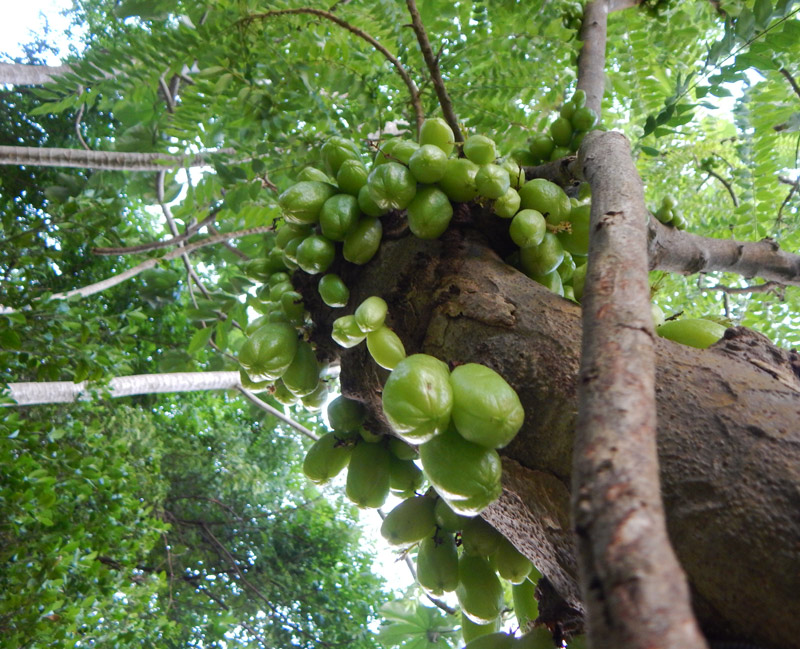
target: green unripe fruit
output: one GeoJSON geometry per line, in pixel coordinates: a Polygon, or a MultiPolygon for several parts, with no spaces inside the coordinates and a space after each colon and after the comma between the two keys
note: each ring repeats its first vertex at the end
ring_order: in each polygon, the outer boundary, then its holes
{"type": "Polygon", "coordinates": [[[287,222],[295,224],[313,224],[317,222],[323,205],[327,199],[338,192],[333,185],[317,181],[300,181],[285,191],[279,196],[278,201],[283,215],[287,222]]]}
{"type": "Polygon", "coordinates": [[[559,117],[550,125],[549,129],[550,135],[556,147],[567,147],[571,141],[573,128],[569,120],[563,117],[559,117]]]}
{"type": "Polygon", "coordinates": [[[564,291],[563,282],[560,275],[558,274],[557,269],[544,275],[529,274],[530,279],[544,286],[549,290],[563,297],[564,295],[564,291]]]}
{"type": "Polygon", "coordinates": [[[510,183],[510,187],[517,189],[523,185],[526,179],[524,170],[520,167],[516,161],[511,158],[506,158],[501,165],[508,172],[510,183]]]}
{"type": "Polygon", "coordinates": [[[434,502],[433,498],[423,496],[410,498],[403,501],[387,514],[382,523],[380,531],[382,536],[392,545],[399,546],[409,546],[434,534],[436,525],[433,513],[434,502]]]}
{"type": "Polygon", "coordinates": [[[326,201],[321,210],[319,218],[320,227],[323,235],[331,241],[343,241],[347,233],[354,228],[360,217],[360,209],[356,197],[349,194],[337,194],[326,201]]]}
{"type": "Polygon", "coordinates": [[[573,95],[571,101],[577,108],[581,108],[585,106],[586,100],[586,92],[582,89],[577,89],[573,95]]]}
{"type": "Polygon", "coordinates": [[[413,199],[416,193],[416,181],[406,166],[395,162],[388,162],[373,168],[368,177],[367,184],[370,197],[379,208],[384,210],[399,209],[405,209],[413,199]]]}
{"type": "Polygon", "coordinates": [[[297,248],[296,253],[296,260],[301,269],[310,274],[314,274],[325,272],[331,265],[335,257],[335,246],[330,240],[320,235],[311,235],[302,241],[297,248]]]}
{"type": "Polygon", "coordinates": [[[299,225],[287,223],[279,228],[276,235],[275,242],[276,248],[283,248],[293,239],[297,238],[304,239],[312,233],[312,228],[307,225],[299,225]]]}
{"type": "Polygon", "coordinates": [[[585,138],[587,132],[581,131],[576,131],[573,133],[573,137],[570,144],[568,148],[571,152],[577,152],[581,146],[585,138]]]}
{"type": "Polygon", "coordinates": [[[293,361],[281,377],[286,388],[296,396],[301,397],[311,394],[318,386],[320,368],[314,352],[310,344],[304,341],[300,341],[293,361]]]}
{"type": "Polygon", "coordinates": [[[375,158],[374,166],[385,164],[389,162],[398,162],[404,165],[408,165],[411,157],[419,147],[418,143],[400,138],[392,138],[383,145],[375,158]]]}
{"type": "Polygon", "coordinates": [[[496,215],[502,218],[511,218],[518,212],[520,205],[520,197],[518,193],[515,189],[509,188],[501,198],[497,199],[493,205],[493,210],[496,215]]]}
{"type": "Polygon", "coordinates": [[[452,419],[458,431],[465,439],[489,448],[501,448],[509,443],[521,428],[524,418],[524,412],[516,391],[495,371],[481,364],[468,363],[457,367],[451,372],[450,383],[453,393],[453,404],[452,419]]]}
{"type": "Polygon", "coordinates": [[[321,410],[322,406],[326,403],[330,392],[328,384],[326,380],[320,380],[315,390],[301,399],[303,406],[308,410],[314,412],[321,410]]]}
{"type": "Polygon", "coordinates": [[[584,107],[577,109],[572,116],[570,121],[573,128],[577,131],[581,131],[585,132],[591,130],[595,125],[597,121],[597,115],[590,107],[584,107]]]}
{"type": "Polygon", "coordinates": [[[307,452],[303,464],[303,472],[309,479],[318,484],[326,483],[341,472],[349,462],[353,447],[352,439],[333,433],[329,433],[324,435],[311,446],[307,452]]]}
{"type": "Polygon", "coordinates": [[[291,240],[283,247],[283,263],[292,270],[297,269],[296,252],[299,246],[307,237],[297,237],[291,240]]]}
{"type": "Polygon", "coordinates": [[[297,350],[298,344],[297,334],[293,326],[283,323],[269,323],[261,327],[250,336],[242,346],[239,352],[239,361],[252,380],[256,382],[274,380],[280,377],[286,370],[293,360],[297,350]]]}
{"type": "Polygon", "coordinates": [[[493,164],[486,164],[480,168],[476,175],[475,179],[476,187],[480,195],[490,199],[497,199],[503,196],[510,187],[511,183],[508,171],[503,167],[493,164]]]}
{"type": "Polygon", "coordinates": [[[681,344],[703,349],[710,347],[724,336],[726,327],[713,321],[700,318],[684,318],[667,322],[655,329],[658,335],[681,344]]]}
{"type": "Polygon", "coordinates": [[[531,138],[529,145],[530,153],[538,160],[549,160],[552,152],[555,147],[555,144],[551,136],[544,133],[536,133],[531,138]]]}
{"type": "Polygon", "coordinates": [[[474,622],[480,624],[488,624],[498,617],[503,606],[503,588],[498,578],[485,558],[471,555],[462,555],[459,560],[459,584],[455,591],[460,605],[464,613],[474,622]]]}
{"type": "Polygon", "coordinates": [[[242,269],[246,277],[263,282],[268,281],[274,270],[269,258],[252,259],[243,265],[242,269]]]}
{"type": "Polygon", "coordinates": [[[500,627],[500,618],[498,617],[490,623],[485,625],[478,625],[471,621],[462,611],[461,616],[461,632],[464,643],[468,643],[475,639],[498,631],[500,627]]]}
{"type": "Polygon", "coordinates": [[[467,521],[461,531],[462,546],[465,553],[468,554],[483,557],[487,557],[495,553],[499,546],[502,535],[498,532],[481,517],[477,516],[467,521]]]}
{"type": "Polygon", "coordinates": [[[323,276],[318,285],[318,291],[324,303],[329,306],[334,308],[346,306],[349,299],[349,290],[339,276],[332,273],[330,273],[323,276]]]}
{"type": "Polygon", "coordinates": [[[382,224],[377,218],[367,217],[360,220],[345,238],[343,248],[343,255],[346,260],[359,265],[367,264],[378,251],[382,236],[382,224]]]}
{"type": "Polygon", "coordinates": [[[523,149],[516,149],[509,154],[516,163],[522,166],[531,166],[539,164],[540,159],[532,154],[529,150],[523,149]]]}
{"type": "Polygon", "coordinates": [[[406,356],[405,348],[401,340],[392,330],[385,326],[382,326],[377,329],[367,334],[367,348],[376,363],[382,367],[389,370],[393,370],[406,356]]]}
{"type": "Polygon", "coordinates": [[[651,313],[653,321],[654,327],[657,328],[664,324],[666,320],[665,315],[661,308],[657,305],[653,303],[651,306],[651,313]]]}
{"type": "Polygon", "coordinates": [[[417,580],[426,592],[439,597],[445,592],[453,592],[458,585],[458,556],[454,536],[450,534],[441,534],[434,537],[424,539],[420,544],[417,559],[417,580]]]}
{"type": "Polygon", "coordinates": [[[529,559],[519,552],[507,538],[502,536],[493,558],[493,563],[496,570],[501,577],[509,581],[513,584],[522,584],[527,578],[531,571],[533,566],[529,559]]]}
{"type": "Polygon", "coordinates": [[[284,293],[291,292],[293,291],[293,286],[290,282],[286,281],[277,284],[271,287],[269,293],[269,301],[279,303],[284,293]]]}
{"type": "Polygon", "coordinates": [[[359,190],[358,197],[358,201],[359,207],[364,214],[371,217],[379,217],[386,213],[389,210],[384,210],[377,206],[370,196],[368,187],[366,184],[359,190]]]}
{"type": "Polygon", "coordinates": [[[491,139],[482,135],[474,135],[467,138],[463,147],[463,152],[467,158],[476,164],[481,165],[485,165],[491,163],[496,159],[497,155],[495,142],[491,139]]]}
{"type": "MultiPolygon", "coordinates": [[[[265,390],[272,386],[274,382],[266,381],[256,382],[252,381],[243,368],[239,368],[239,373],[240,381],[243,387],[249,390],[257,392],[265,390]]],[[[259,319],[263,324],[266,320],[259,319]]]]}
{"type": "Polygon", "coordinates": [[[565,252],[563,260],[556,270],[560,277],[563,283],[568,283],[572,278],[572,276],[576,267],[576,264],[571,254],[567,252],[565,252]]]}
{"type": "Polygon", "coordinates": [[[559,112],[560,116],[568,120],[572,117],[576,110],[576,106],[570,101],[563,104],[559,112]]]}
{"type": "Polygon", "coordinates": [[[388,306],[384,299],[377,296],[371,296],[364,300],[355,311],[354,316],[359,327],[364,333],[368,333],[377,329],[383,326],[388,310],[388,306]]]}
{"type": "Polygon", "coordinates": [[[449,380],[449,370],[446,364],[431,356],[423,354],[415,354],[400,361],[390,375],[383,389],[382,402],[384,413],[393,430],[405,441],[414,444],[422,443],[442,433],[449,424],[452,407],[452,391],[449,380]]]}
{"type": "Polygon", "coordinates": [[[445,120],[438,118],[429,118],[424,121],[420,130],[420,145],[430,144],[439,147],[448,157],[452,152],[455,145],[454,135],[452,130],[445,120]]]}
{"type": "Polygon", "coordinates": [[[523,270],[528,276],[537,275],[546,275],[555,270],[561,264],[564,254],[564,250],[559,240],[553,233],[547,232],[544,236],[542,242],[537,246],[521,249],[520,254],[520,263],[523,270]]]}
{"type": "Polygon", "coordinates": [[[297,401],[297,397],[287,389],[282,380],[279,379],[274,382],[274,388],[272,395],[275,400],[284,405],[294,405],[297,401]]]}
{"type": "Polygon", "coordinates": [[[297,178],[297,182],[304,181],[316,181],[334,185],[333,179],[324,172],[312,166],[307,166],[302,169],[297,178]]]}
{"type": "Polygon", "coordinates": [[[359,160],[360,158],[357,146],[351,141],[341,137],[333,136],[326,141],[321,148],[322,159],[333,176],[336,176],[342,164],[347,160],[355,159],[359,160]]]}
{"type": "Polygon", "coordinates": [[[359,160],[345,160],[342,164],[337,174],[337,184],[340,190],[350,195],[357,196],[360,190],[366,183],[368,172],[364,164],[359,160]]]}
{"type": "Polygon", "coordinates": [[[437,182],[444,176],[447,165],[447,155],[440,147],[430,144],[425,144],[420,147],[413,153],[409,160],[409,168],[412,174],[418,182],[430,184],[437,182]]]}
{"type": "Polygon", "coordinates": [[[501,478],[501,464],[499,456],[495,450],[468,441],[458,434],[453,426],[443,433],[434,437],[420,446],[420,457],[424,471],[435,490],[445,499],[452,510],[464,516],[476,516],[502,494],[501,478]]]}
{"type": "Polygon", "coordinates": [[[559,160],[568,156],[572,154],[572,149],[569,147],[562,147],[560,146],[555,148],[551,154],[550,161],[554,161],[559,160]]]}
{"type": "Polygon", "coordinates": [[[530,209],[526,209],[517,213],[513,218],[509,228],[509,233],[513,242],[521,248],[525,248],[533,246],[539,245],[542,241],[546,232],[546,221],[540,212],[530,209]]]}
{"type": "Polygon", "coordinates": [[[514,584],[511,588],[514,611],[520,630],[525,632],[529,629],[529,625],[535,621],[538,617],[538,603],[535,597],[535,583],[529,579],[525,579],[519,584],[514,584]]]}
{"type": "Polygon", "coordinates": [[[424,474],[414,462],[413,460],[403,460],[397,459],[392,453],[392,461],[390,467],[390,487],[392,491],[413,497],[415,492],[421,488],[424,482],[424,474]]]}
{"type": "Polygon", "coordinates": [[[579,302],[582,300],[584,289],[585,280],[587,268],[587,263],[580,266],[577,266],[573,274],[572,283],[574,298],[579,302]]]}
{"type": "Polygon", "coordinates": [[[401,460],[413,460],[418,458],[418,453],[413,447],[396,437],[391,437],[389,440],[389,446],[390,450],[395,457],[401,460]]]}
{"type": "Polygon", "coordinates": [[[389,469],[391,458],[389,451],[383,444],[359,442],[353,450],[349,463],[346,486],[346,495],[353,503],[362,508],[377,508],[383,505],[389,492],[390,480],[389,469]]]}
{"type": "Polygon", "coordinates": [[[524,635],[517,640],[514,645],[514,649],[552,649],[554,645],[554,640],[552,634],[545,626],[535,628],[524,635]]]}
{"type": "Polygon", "coordinates": [[[286,317],[288,322],[297,326],[302,325],[305,319],[305,307],[302,300],[302,296],[298,292],[291,290],[283,293],[280,297],[280,308],[286,317]]]}
{"type": "Polygon", "coordinates": [[[447,166],[445,174],[438,184],[441,189],[452,201],[465,202],[473,199],[479,196],[475,179],[480,166],[465,158],[452,158],[447,160],[447,166]]]}
{"type": "Polygon", "coordinates": [[[362,332],[353,315],[347,315],[336,319],[333,323],[331,337],[336,343],[345,348],[350,348],[355,346],[361,342],[366,338],[366,334],[362,332]]]}
{"type": "Polygon", "coordinates": [[[287,273],[283,272],[276,272],[271,275],[268,284],[270,288],[278,284],[285,283],[291,283],[291,277],[287,273]]]}
{"type": "Polygon", "coordinates": [[[558,185],[544,179],[532,179],[524,184],[519,193],[521,200],[521,208],[526,209],[534,209],[541,213],[549,223],[556,224],[569,218],[571,204],[568,196],[558,185]]]}
{"type": "Polygon", "coordinates": [[[327,417],[331,428],[336,431],[345,433],[355,431],[360,427],[365,418],[365,408],[360,402],[350,399],[344,396],[339,396],[328,405],[327,412],[327,417]]]}
{"type": "Polygon", "coordinates": [[[469,642],[463,649],[510,649],[514,644],[514,636],[503,632],[497,632],[484,635],[469,642]]]}
{"type": "Polygon", "coordinates": [[[462,530],[466,524],[472,518],[455,513],[444,499],[440,498],[437,502],[434,511],[437,524],[442,530],[453,533],[462,530]]]}
{"type": "Polygon", "coordinates": [[[670,195],[666,195],[662,200],[662,204],[669,209],[674,209],[677,205],[677,201],[674,196],[670,195]]]}
{"type": "Polygon", "coordinates": [[[409,227],[414,235],[423,239],[436,239],[447,229],[453,214],[453,209],[447,194],[435,187],[423,187],[417,194],[408,207],[407,212],[409,227]]]}

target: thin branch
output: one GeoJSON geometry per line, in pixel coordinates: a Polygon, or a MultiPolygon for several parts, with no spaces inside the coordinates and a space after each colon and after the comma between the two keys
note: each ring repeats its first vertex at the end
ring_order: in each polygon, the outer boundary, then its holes
{"type": "MultiPolygon", "coordinates": [[[[223,242],[223,246],[236,256],[245,261],[250,261],[251,257],[226,241],[223,242]]],[[[219,231],[213,226],[209,224],[208,229],[211,234],[219,234],[219,231]]]]}
{"type": "MultiPolygon", "coordinates": [[[[81,132],[81,128],[80,128],[85,109],[85,103],[81,103],[80,107],[77,114],[75,118],[74,126],[77,137],[82,147],[87,151],[91,150],[84,138],[81,132]]],[[[83,89],[80,85],[78,89],[78,94],[83,93],[83,89]]]]}
{"type": "Polygon", "coordinates": [[[301,424],[295,421],[259,398],[252,392],[242,386],[237,386],[237,389],[250,401],[256,406],[269,413],[290,426],[304,435],[315,441],[319,439],[317,435],[301,424]]]}
{"type": "Polygon", "coordinates": [[[739,207],[739,203],[734,191],[730,183],[712,169],[706,168],[707,173],[711,176],[718,180],[726,189],[731,197],[733,203],[735,207],[739,207]]]}
{"type": "Polygon", "coordinates": [[[776,221],[776,225],[781,225],[783,218],[783,211],[789,203],[794,195],[800,188],[800,182],[791,182],[790,179],[779,177],[780,181],[791,185],[791,189],[783,201],[779,209],[776,221]]]}
{"type": "Polygon", "coordinates": [[[607,35],[607,24],[609,8],[608,0],[592,0],[585,5],[580,34],[580,38],[583,42],[578,61],[578,73],[577,88],[586,91],[586,106],[590,108],[600,117],[605,86],[605,54],[607,35]]]}
{"type": "Polygon", "coordinates": [[[800,97],[800,86],[793,76],[786,68],[782,66],[779,71],[787,80],[798,97],[800,97]]]}
{"type": "Polygon", "coordinates": [[[172,93],[165,80],[163,75],[159,77],[159,85],[164,96],[164,98],[168,112],[172,114],[175,112],[175,100],[172,93]]]}
{"type": "Polygon", "coordinates": [[[359,28],[345,21],[329,11],[307,8],[276,10],[252,14],[243,20],[249,21],[284,15],[310,14],[331,21],[369,43],[393,65],[407,87],[411,98],[411,103],[415,113],[418,133],[424,118],[424,114],[421,103],[419,90],[400,61],[388,50],[373,37],[359,28]]]}
{"type": "Polygon", "coordinates": [[[415,33],[424,59],[429,72],[445,119],[452,130],[456,142],[463,142],[464,138],[461,132],[456,115],[442,79],[438,63],[433,51],[416,5],[415,0],[405,0],[412,20],[412,27],[415,33]]]}
{"type": "Polygon", "coordinates": [[[704,290],[718,290],[728,294],[772,293],[779,294],[786,286],[774,281],[770,281],[756,285],[740,287],[731,287],[719,284],[711,287],[704,288],[704,290]]]}

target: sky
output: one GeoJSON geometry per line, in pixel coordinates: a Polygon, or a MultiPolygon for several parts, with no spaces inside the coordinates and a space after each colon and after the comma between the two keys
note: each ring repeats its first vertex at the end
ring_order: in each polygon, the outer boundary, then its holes
{"type": "MultiPolygon", "coordinates": [[[[13,56],[23,53],[18,44],[30,41],[32,32],[38,32],[43,21],[42,15],[45,16],[54,34],[62,34],[68,26],[69,21],[60,14],[62,10],[72,5],[71,0],[24,0],[20,2],[5,0],[0,25],[0,50],[13,56]]],[[[56,57],[46,61],[50,64],[56,64],[60,62],[56,57]]],[[[58,45],[64,50],[66,41],[58,45]]]]}

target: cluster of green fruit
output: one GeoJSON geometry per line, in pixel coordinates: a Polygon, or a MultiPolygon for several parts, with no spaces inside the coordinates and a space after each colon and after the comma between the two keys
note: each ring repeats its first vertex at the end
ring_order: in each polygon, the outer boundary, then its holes
{"type": "Polygon", "coordinates": [[[662,223],[666,225],[670,225],[680,230],[685,230],[687,223],[682,211],[678,208],[676,199],[672,195],[667,195],[662,199],[662,203],[654,213],[657,219],[662,223]]]}
{"type": "Polygon", "coordinates": [[[550,161],[558,160],[576,152],[580,146],[586,134],[597,127],[598,117],[594,110],[586,106],[586,94],[582,89],[578,89],[568,101],[560,109],[559,116],[552,121],[547,133],[537,133],[532,136],[529,142],[529,156],[524,154],[516,159],[522,164],[538,164],[550,161]]]}

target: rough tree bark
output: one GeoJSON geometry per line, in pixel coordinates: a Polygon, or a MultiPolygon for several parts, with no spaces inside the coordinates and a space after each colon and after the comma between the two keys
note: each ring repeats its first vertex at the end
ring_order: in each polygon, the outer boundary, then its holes
{"type": "MultiPolygon", "coordinates": [[[[389,323],[403,339],[408,353],[425,352],[447,361],[484,363],[501,373],[519,392],[527,415],[522,431],[504,450],[504,495],[483,515],[532,560],[579,619],[585,608],[578,587],[576,553],[569,519],[572,446],[577,412],[577,385],[580,339],[580,307],[551,293],[504,263],[494,249],[504,255],[511,251],[507,240],[479,227],[490,216],[458,205],[452,227],[439,241],[422,241],[408,234],[401,219],[387,219],[384,245],[366,269],[343,262],[336,268],[351,289],[350,307],[333,311],[322,304],[316,292],[316,279],[298,272],[295,278],[318,326],[312,335],[323,353],[340,358],[343,393],[367,404],[374,425],[389,431],[380,409],[380,391],[388,373],[373,363],[363,345],[343,351],[330,341],[332,319],[350,312],[368,295],[382,295],[389,303],[389,323]]],[[[657,438],[668,533],[689,579],[695,613],[704,632],[711,638],[745,641],[776,649],[800,649],[800,502],[799,359],[746,332],[731,329],[729,339],[708,350],[697,350],[659,339],[656,343],[657,438]]],[[[551,619],[549,626],[567,625],[568,620],[551,619]]]]}
{"type": "Polygon", "coordinates": [[[17,85],[42,85],[51,81],[56,77],[64,74],[70,71],[70,67],[66,65],[56,66],[36,65],[32,65],[8,63],[0,63],[0,84],[17,85]]]}

